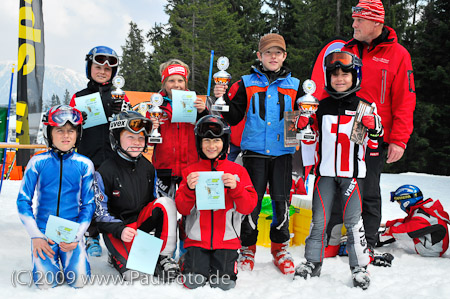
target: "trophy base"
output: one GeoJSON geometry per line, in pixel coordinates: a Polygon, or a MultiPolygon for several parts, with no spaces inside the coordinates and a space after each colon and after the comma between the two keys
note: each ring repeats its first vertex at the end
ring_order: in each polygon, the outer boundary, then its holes
{"type": "Polygon", "coordinates": [[[151,143],[158,144],[162,143],[162,137],[154,137],[150,136],[148,139],[148,143],[151,143]]]}
{"type": "Polygon", "coordinates": [[[227,105],[212,105],[212,110],[215,111],[224,112],[228,112],[229,110],[229,106],[227,105]]]}
{"type": "Polygon", "coordinates": [[[316,135],[313,133],[297,133],[296,135],[296,139],[304,141],[315,141],[316,139],[316,135]]]}

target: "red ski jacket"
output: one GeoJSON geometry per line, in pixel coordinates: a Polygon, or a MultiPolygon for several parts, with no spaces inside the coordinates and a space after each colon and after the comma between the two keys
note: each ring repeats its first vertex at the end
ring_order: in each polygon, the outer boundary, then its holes
{"type": "Polygon", "coordinates": [[[158,176],[181,176],[182,169],[191,164],[198,161],[198,157],[195,140],[194,129],[194,124],[188,123],[172,123],[172,107],[165,97],[164,103],[159,107],[164,111],[164,115],[160,120],[162,123],[158,129],[161,134],[162,139],[162,143],[154,145],[154,149],[152,157],[152,162],[157,171],[158,176]]]}
{"type": "Polygon", "coordinates": [[[197,210],[195,190],[189,189],[185,179],[190,173],[200,171],[212,171],[211,160],[202,160],[188,167],[183,170],[183,178],[175,198],[177,209],[182,215],[186,215],[186,232],[187,236],[184,242],[185,248],[194,246],[212,250],[217,249],[237,249],[241,248],[240,237],[241,221],[242,215],[250,214],[256,206],[258,198],[249,176],[245,168],[237,164],[226,159],[214,162],[214,169],[226,173],[231,173],[236,177],[237,185],[235,189],[225,188],[225,209],[217,210],[197,210]]]}
{"type": "Polygon", "coordinates": [[[378,113],[382,119],[382,124],[385,130],[384,141],[398,145],[405,149],[413,129],[413,113],[415,108],[416,100],[413,71],[410,55],[406,49],[398,43],[397,36],[394,30],[385,25],[382,34],[368,45],[354,39],[352,39],[341,49],[355,54],[362,59],[363,64],[362,71],[362,75],[361,90],[357,92],[357,96],[376,103],[378,109],[378,113]]]}
{"type": "Polygon", "coordinates": [[[398,219],[386,222],[386,227],[390,229],[386,235],[394,237],[396,239],[413,239],[417,253],[426,256],[442,256],[448,248],[449,242],[449,234],[447,225],[450,222],[448,213],[444,210],[442,205],[439,200],[434,200],[430,198],[426,200],[410,207],[409,212],[407,217],[403,219],[398,219]]]}

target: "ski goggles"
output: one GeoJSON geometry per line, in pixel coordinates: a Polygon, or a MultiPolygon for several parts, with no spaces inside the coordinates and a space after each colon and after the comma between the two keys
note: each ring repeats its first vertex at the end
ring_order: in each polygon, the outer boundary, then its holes
{"type": "Polygon", "coordinates": [[[353,68],[356,66],[362,66],[361,60],[354,55],[350,53],[346,52],[332,52],[325,57],[325,61],[324,64],[327,69],[331,69],[337,67],[335,66],[339,65],[343,68],[353,68]]]}
{"type": "Polygon", "coordinates": [[[148,119],[141,118],[138,118],[134,119],[121,120],[111,121],[109,129],[111,130],[120,128],[124,128],[133,133],[138,133],[143,132],[146,134],[150,134],[151,131],[153,126],[151,121],[148,119]]]}
{"type": "Polygon", "coordinates": [[[378,12],[367,8],[356,6],[358,7],[352,7],[352,14],[358,14],[365,15],[373,13],[378,15],[382,15],[378,12]]]}
{"type": "Polygon", "coordinates": [[[228,130],[230,130],[229,127],[225,128],[219,123],[208,122],[206,123],[202,123],[196,126],[196,134],[201,137],[221,137],[228,130]]]}
{"type": "Polygon", "coordinates": [[[60,127],[64,126],[68,122],[75,126],[81,125],[83,121],[82,115],[80,111],[74,108],[68,106],[66,107],[60,107],[54,110],[50,110],[48,114],[47,120],[44,120],[44,124],[56,127],[60,127]]]}
{"type": "Polygon", "coordinates": [[[113,67],[118,66],[119,62],[118,58],[115,56],[108,55],[104,54],[94,54],[93,57],[93,62],[94,62],[99,65],[103,65],[107,64],[111,67],[113,67]]]}
{"type": "Polygon", "coordinates": [[[400,195],[395,195],[395,192],[391,192],[391,197],[390,201],[392,202],[396,201],[400,201],[410,199],[421,197],[423,198],[423,195],[421,191],[419,192],[410,194],[400,195]]]}

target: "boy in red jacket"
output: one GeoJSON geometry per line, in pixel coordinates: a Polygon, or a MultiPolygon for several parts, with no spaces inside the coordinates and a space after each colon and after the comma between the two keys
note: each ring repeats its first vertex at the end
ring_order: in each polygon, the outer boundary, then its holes
{"type": "Polygon", "coordinates": [[[237,263],[238,255],[237,250],[241,248],[240,237],[241,216],[251,213],[257,204],[257,194],[245,168],[225,158],[228,151],[230,136],[230,127],[220,116],[208,115],[200,119],[195,126],[196,144],[200,158],[199,162],[192,164],[182,171],[182,181],[176,195],[176,205],[179,213],[186,216],[186,230],[187,236],[184,242],[184,247],[188,250],[182,258],[181,265],[184,286],[191,289],[206,285],[208,279],[211,287],[218,287],[225,290],[235,287],[237,276],[237,263]],[[211,210],[198,210],[196,204],[196,197],[195,188],[199,179],[199,171],[223,171],[222,181],[225,187],[225,209],[211,210]]]}
{"type": "Polygon", "coordinates": [[[399,240],[413,240],[415,249],[418,254],[425,257],[438,257],[443,255],[448,248],[449,242],[449,234],[447,224],[450,224],[449,215],[444,209],[440,201],[429,198],[425,200],[420,189],[413,185],[403,185],[394,192],[391,192],[391,202],[395,201],[399,203],[402,210],[409,214],[404,219],[398,219],[389,221],[385,224],[386,230],[380,237],[380,241],[376,244],[379,246],[399,240]]]}

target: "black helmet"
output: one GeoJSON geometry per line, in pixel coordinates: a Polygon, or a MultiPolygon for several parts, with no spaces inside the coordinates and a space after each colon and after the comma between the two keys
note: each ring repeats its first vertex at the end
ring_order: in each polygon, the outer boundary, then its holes
{"type": "Polygon", "coordinates": [[[223,142],[223,148],[219,155],[219,159],[225,159],[227,154],[230,142],[230,137],[231,131],[230,127],[222,117],[215,115],[206,115],[199,120],[195,126],[194,131],[196,138],[196,143],[197,151],[199,155],[202,159],[208,159],[202,150],[202,138],[221,138],[223,142]]]}
{"type": "Polygon", "coordinates": [[[360,58],[353,54],[348,52],[339,50],[339,51],[332,52],[325,57],[324,62],[325,71],[326,75],[325,88],[328,93],[334,98],[339,99],[359,90],[361,85],[362,73],[361,69],[362,67],[362,62],[360,58]],[[331,87],[331,75],[333,71],[338,68],[341,68],[343,71],[352,73],[353,83],[350,89],[344,92],[338,92],[331,87]]]}
{"type": "Polygon", "coordinates": [[[100,65],[108,64],[112,68],[112,72],[111,79],[114,78],[118,71],[119,59],[117,53],[112,49],[108,47],[104,46],[98,46],[91,49],[86,56],[85,61],[86,59],[86,77],[91,81],[91,68],[93,60],[100,65]]]}
{"type": "Polygon", "coordinates": [[[82,134],[82,124],[83,120],[82,113],[77,109],[68,105],[57,105],[50,108],[44,115],[42,121],[44,126],[43,133],[45,141],[47,146],[57,150],[54,146],[52,141],[51,132],[52,127],[63,127],[69,121],[77,130],[77,138],[74,147],[78,146],[80,142],[82,134]]]}
{"type": "MultiPolygon", "coordinates": [[[[132,133],[138,134],[136,133],[144,132],[144,136],[147,138],[152,130],[152,124],[151,120],[143,116],[139,113],[135,111],[123,111],[118,114],[115,114],[109,128],[110,132],[110,143],[113,151],[126,156],[129,159],[134,160],[139,157],[134,158],[128,155],[128,153],[121,147],[120,140],[120,133],[125,129],[132,133]]],[[[146,140],[143,152],[145,152],[147,148],[147,140],[146,140]]]]}

